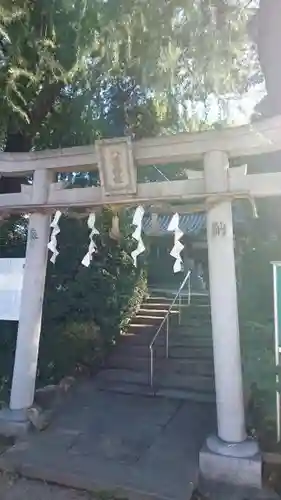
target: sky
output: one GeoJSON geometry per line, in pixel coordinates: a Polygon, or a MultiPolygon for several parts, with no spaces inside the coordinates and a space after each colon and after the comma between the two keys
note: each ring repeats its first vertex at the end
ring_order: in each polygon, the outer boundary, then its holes
{"type": "MultiPolygon", "coordinates": [[[[264,83],[251,88],[239,99],[230,99],[228,105],[229,116],[228,121],[229,125],[241,125],[247,123],[249,123],[251,115],[252,114],[257,103],[262,99],[265,94],[264,83]]],[[[214,104],[213,112],[216,113],[216,107],[214,104]]]]}
{"type": "Polygon", "coordinates": [[[250,117],[254,110],[255,105],[261,100],[265,93],[264,85],[260,85],[250,89],[239,101],[231,103],[230,119],[232,123],[238,125],[248,123],[250,119],[250,117]]]}
{"type": "Polygon", "coordinates": [[[208,113],[206,115],[206,105],[203,103],[196,103],[188,102],[184,104],[187,112],[188,117],[194,116],[199,118],[202,122],[212,124],[221,122],[226,123],[230,126],[237,126],[249,123],[252,114],[257,103],[262,99],[265,94],[265,88],[263,83],[250,88],[244,95],[238,98],[227,98],[226,102],[227,102],[225,110],[227,114],[223,114],[219,105],[217,97],[211,94],[207,100],[208,113]]]}

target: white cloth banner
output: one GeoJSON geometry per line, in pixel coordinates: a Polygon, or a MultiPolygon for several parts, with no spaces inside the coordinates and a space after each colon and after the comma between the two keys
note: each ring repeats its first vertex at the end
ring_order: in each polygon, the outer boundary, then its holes
{"type": "Polygon", "coordinates": [[[25,258],[0,258],[0,320],[18,321],[19,319],[21,299],[24,271],[25,258]]]}

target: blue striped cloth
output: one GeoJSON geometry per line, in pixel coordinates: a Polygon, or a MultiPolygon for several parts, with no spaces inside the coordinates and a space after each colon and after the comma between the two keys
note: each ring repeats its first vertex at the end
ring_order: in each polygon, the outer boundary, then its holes
{"type": "MultiPolygon", "coordinates": [[[[184,234],[199,234],[206,226],[206,218],[205,214],[201,213],[197,213],[195,214],[186,214],[180,215],[180,219],[179,226],[184,234]]],[[[170,221],[173,215],[158,215],[158,223],[160,234],[166,233],[170,221]]],[[[144,233],[149,234],[152,228],[152,219],[150,214],[146,214],[144,217],[142,226],[144,233]]]]}

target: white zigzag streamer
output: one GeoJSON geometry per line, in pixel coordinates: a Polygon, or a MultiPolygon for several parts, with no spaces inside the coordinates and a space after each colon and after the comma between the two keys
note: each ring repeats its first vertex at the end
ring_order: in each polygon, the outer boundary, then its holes
{"type": "Polygon", "coordinates": [[[133,261],[135,267],[137,267],[137,257],[146,250],[141,236],[142,230],[142,220],[145,212],[143,207],[142,206],[138,206],[136,210],[134,215],[132,224],[136,226],[137,226],[132,236],[138,243],[137,247],[131,254],[133,261]]]}
{"type": "Polygon", "coordinates": [[[53,254],[50,260],[53,264],[55,264],[57,256],[59,255],[59,251],[57,249],[57,236],[60,232],[60,229],[58,224],[60,218],[62,214],[60,211],[56,211],[55,215],[50,225],[52,229],[50,240],[48,244],[48,248],[53,254]]]}
{"type": "Polygon", "coordinates": [[[182,258],[180,254],[184,248],[184,246],[181,242],[180,240],[182,237],[184,233],[180,230],[179,225],[179,215],[177,212],[172,218],[167,229],[169,231],[174,232],[174,246],[170,253],[170,254],[175,260],[174,266],[173,267],[174,273],[177,273],[181,271],[182,258]]]}
{"type": "Polygon", "coordinates": [[[84,258],[83,257],[82,263],[85,267],[89,267],[92,260],[92,254],[96,252],[97,248],[97,247],[94,241],[93,242],[93,237],[100,234],[100,233],[96,227],[95,228],[96,217],[95,213],[91,213],[88,218],[87,222],[88,226],[91,231],[89,237],[90,242],[89,244],[88,251],[84,258]]]}

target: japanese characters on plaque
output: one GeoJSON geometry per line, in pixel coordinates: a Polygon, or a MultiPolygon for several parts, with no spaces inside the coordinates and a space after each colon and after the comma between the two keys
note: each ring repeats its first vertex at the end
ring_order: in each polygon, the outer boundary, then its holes
{"type": "Polygon", "coordinates": [[[213,222],[212,225],[212,237],[225,237],[227,232],[227,227],[225,223],[220,221],[218,222],[213,222]]]}
{"type": "Polygon", "coordinates": [[[100,175],[101,186],[106,196],[115,195],[137,194],[137,186],[136,169],[134,161],[131,142],[130,138],[121,138],[119,139],[109,139],[96,141],[96,149],[98,157],[98,163],[100,175]]]}

